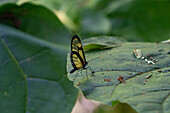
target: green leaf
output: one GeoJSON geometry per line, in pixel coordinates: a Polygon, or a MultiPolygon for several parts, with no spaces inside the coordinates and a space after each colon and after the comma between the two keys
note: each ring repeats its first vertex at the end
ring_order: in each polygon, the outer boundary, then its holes
{"type": "MultiPolygon", "coordinates": [[[[0,14],[1,14],[0,18],[0,22],[4,24],[6,24],[29,34],[39,37],[44,40],[48,40],[48,41],[53,43],[53,42],[61,46],[65,45],[63,44],[67,45],[70,43],[70,39],[69,32],[63,25],[55,15],[49,10],[41,6],[36,5],[32,5],[28,3],[19,6],[12,4],[2,5],[0,8],[0,14]],[[60,38],[55,38],[58,37],[60,38]],[[36,13],[35,11],[36,9],[36,13]]],[[[67,47],[64,48],[68,48],[68,45],[67,47]]]]}
{"type": "Polygon", "coordinates": [[[117,101],[116,103],[117,104],[112,107],[104,105],[100,105],[94,112],[95,113],[137,113],[135,110],[126,103],[122,103],[117,101]]]}
{"type": "Polygon", "coordinates": [[[82,32],[84,34],[90,34],[92,33],[96,34],[94,33],[99,34],[104,34],[108,33],[111,29],[111,23],[108,18],[104,16],[101,12],[88,10],[82,10],[81,13],[80,19],[81,17],[80,24],[80,29],[82,29],[81,33],[82,32]]]}
{"type": "Polygon", "coordinates": [[[119,35],[126,38],[126,39],[136,41],[160,41],[167,40],[170,36],[169,32],[170,26],[169,19],[170,21],[170,12],[169,14],[170,6],[169,8],[170,2],[168,1],[154,1],[140,0],[141,1],[132,0],[120,1],[114,1],[107,6],[104,11],[105,13],[112,23],[112,28],[110,33],[115,35],[119,35]]]}
{"type": "Polygon", "coordinates": [[[119,100],[114,100],[116,101],[111,101],[112,105],[113,106],[119,103],[119,100]]]}
{"type": "Polygon", "coordinates": [[[78,13],[80,8],[79,5],[75,5],[75,4],[79,4],[83,1],[76,0],[72,1],[68,0],[62,1],[64,0],[47,0],[49,1],[41,0],[18,0],[17,3],[17,4],[21,4],[25,3],[30,2],[34,4],[38,4],[48,8],[49,9],[57,16],[58,16],[58,17],[62,23],[70,29],[75,31],[79,28],[78,27],[73,20],[75,20],[76,17],[77,19],[77,15],[78,13]]]}
{"type": "Polygon", "coordinates": [[[100,36],[98,37],[94,37],[84,40],[82,41],[84,42],[82,42],[84,46],[83,47],[84,50],[86,51],[100,49],[106,49],[119,46],[121,43],[126,42],[126,40],[121,38],[115,37],[110,37],[112,36],[108,37],[104,36],[100,36]]]}
{"type": "Polygon", "coordinates": [[[68,46],[65,46],[70,40],[68,36],[68,30],[62,25],[58,19],[52,12],[41,6],[34,5],[30,4],[24,4],[20,6],[13,4],[7,4],[0,7],[0,67],[0,108],[1,112],[6,113],[24,113],[28,112],[35,113],[62,113],[70,113],[76,100],[77,94],[77,89],[73,87],[73,83],[68,80],[64,75],[66,74],[66,70],[65,66],[66,62],[66,56],[68,52],[68,46]]]}
{"type": "MultiPolygon", "coordinates": [[[[92,75],[90,69],[87,70],[87,74],[88,78],[86,76],[86,70],[80,71],[79,70],[78,75],[74,82],[74,85],[82,90],[86,98],[101,102],[106,104],[111,105],[111,101],[118,100],[121,102],[127,103],[131,106],[138,112],[142,113],[151,112],[169,112],[169,108],[170,82],[170,53],[169,48],[170,50],[170,45],[166,44],[154,43],[126,42],[121,44],[121,46],[107,50],[99,51],[101,52],[91,51],[90,53],[86,53],[86,58],[88,62],[88,66],[90,66],[95,73],[92,75]],[[150,64],[145,60],[140,59],[136,58],[133,54],[133,49],[141,49],[144,58],[148,60],[157,61],[155,64],[150,64]],[[120,76],[123,77],[123,84],[118,79],[120,76]],[[147,76],[153,74],[149,77],[147,76]]],[[[67,70],[69,73],[72,68],[69,55],[68,55],[67,70]]],[[[69,79],[71,80],[75,77],[77,72],[72,73],[74,74],[68,74],[69,79]]]]}
{"type": "Polygon", "coordinates": [[[0,5],[6,4],[9,3],[15,3],[19,0],[0,0],[0,5]]]}

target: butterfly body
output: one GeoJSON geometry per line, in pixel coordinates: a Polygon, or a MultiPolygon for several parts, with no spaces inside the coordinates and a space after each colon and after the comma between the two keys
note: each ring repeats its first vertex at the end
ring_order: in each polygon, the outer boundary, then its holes
{"type": "MultiPolygon", "coordinates": [[[[82,69],[80,70],[90,68],[91,72],[92,71],[90,67],[86,67],[88,63],[87,63],[84,52],[82,46],[80,39],[77,35],[74,35],[71,42],[71,52],[70,56],[72,65],[74,69],[70,71],[72,72],[69,73],[72,73],[76,71],[77,70],[82,69]]],[[[86,71],[86,77],[87,75],[87,69],[86,71]]],[[[77,73],[76,75],[75,79],[77,77],[77,73]]]]}

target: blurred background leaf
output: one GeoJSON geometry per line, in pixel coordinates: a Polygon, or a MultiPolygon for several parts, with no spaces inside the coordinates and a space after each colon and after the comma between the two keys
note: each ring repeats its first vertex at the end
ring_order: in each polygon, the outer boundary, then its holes
{"type": "Polygon", "coordinates": [[[78,90],[74,87],[72,82],[67,79],[66,74],[66,56],[68,52],[69,44],[70,41],[69,32],[54,14],[46,8],[31,4],[27,3],[20,6],[13,4],[5,4],[0,6],[0,55],[0,108],[1,112],[6,113],[21,113],[25,112],[40,113],[54,113],[59,112],[70,113],[76,101],[77,95],[78,90]]]}
{"type": "Polygon", "coordinates": [[[27,2],[30,2],[44,6],[48,8],[56,14],[62,23],[72,31],[77,34],[81,34],[83,38],[91,37],[92,36],[107,35],[120,36],[125,38],[130,41],[162,41],[168,39],[170,35],[169,31],[170,27],[169,19],[170,21],[170,12],[169,14],[170,6],[170,2],[167,0],[158,1],[138,0],[101,0],[92,0],[88,1],[84,0],[75,0],[71,1],[67,0],[64,1],[60,0],[50,0],[46,1],[42,0],[21,0],[15,1],[17,0],[10,0],[17,3],[20,4],[27,2]]]}
{"type": "Polygon", "coordinates": [[[134,1],[120,7],[115,10],[113,6],[116,4],[111,4],[105,11],[105,12],[110,19],[112,23],[112,29],[111,34],[121,35],[129,40],[136,41],[157,41],[166,40],[170,35],[169,31],[170,27],[169,18],[170,20],[170,13],[168,13],[170,9],[170,1],[165,0],[161,1],[156,1],[141,0],[137,1],[134,1]]]}
{"type": "Polygon", "coordinates": [[[69,32],[63,25],[55,15],[49,10],[41,6],[35,5],[34,6],[30,4],[27,3],[20,6],[15,5],[11,4],[3,5],[0,7],[0,22],[7,25],[15,28],[32,35],[39,37],[44,40],[48,40],[49,42],[53,42],[58,44],[59,45],[64,47],[65,48],[69,48],[68,44],[70,43],[70,37],[69,32]],[[59,37],[60,38],[57,38],[55,37],[59,37]],[[67,46],[63,45],[66,44],[67,46]]]}

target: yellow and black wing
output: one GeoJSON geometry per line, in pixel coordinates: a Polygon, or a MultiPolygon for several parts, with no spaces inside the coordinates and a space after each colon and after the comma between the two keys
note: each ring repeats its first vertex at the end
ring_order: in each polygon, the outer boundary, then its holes
{"type": "Polygon", "coordinates": [[[72,65],[74,69],[69,73],[72,73],[77,70],[82,68],[86,68],[85,67],[87,64],[86,60],[82,46],[80,39],[77,35],[74,35],[71,42],[71,55],[70,56],[72,65]]]}

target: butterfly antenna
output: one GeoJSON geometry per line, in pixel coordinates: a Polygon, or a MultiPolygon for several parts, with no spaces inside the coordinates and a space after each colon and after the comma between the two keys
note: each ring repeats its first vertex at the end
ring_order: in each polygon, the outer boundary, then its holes
{"type": "Polygon", "coordinates": [[[74,79],[73,80],[73,81],[77,78],[78,74],[78,73],[80,70],[82,74],[82,69],[81,69],[79,70],[78,70],[74,79]]]}
{"type": "Polygon", "coordinates": [[[91,61],[99,59],[101,57],[97,57],[95,58],[94,58],[90,60],[88,60],[88,62],[92,62],[91,61]]]}

